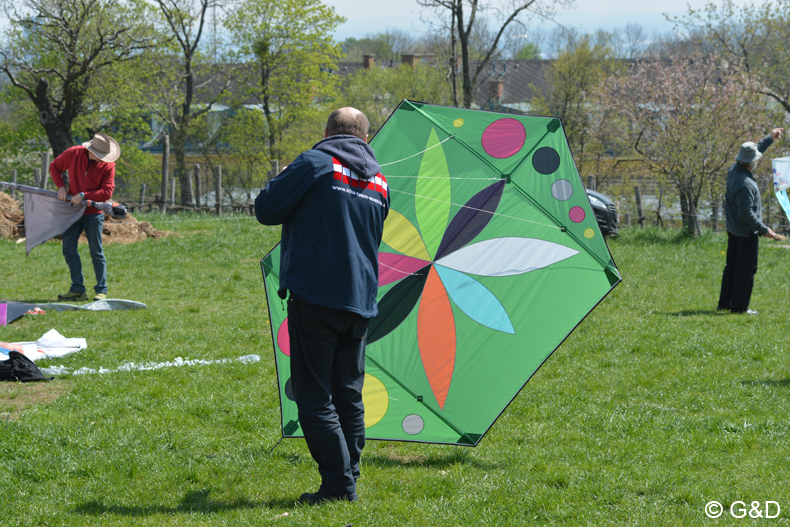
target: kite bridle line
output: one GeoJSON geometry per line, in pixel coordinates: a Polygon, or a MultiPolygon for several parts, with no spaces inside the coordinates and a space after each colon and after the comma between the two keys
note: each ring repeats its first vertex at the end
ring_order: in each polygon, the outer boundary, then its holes
{"type": "MultiPolygon", "coordinates": [[[[459,204],[449,201],[442,200],[403,191],[392,188],[390,188],[390,191],[408,195],[414,197],[426,199],[459,207],[475,211],[489,214],[493,216],[500,216],[505,218],[530,223],[563,231],[567,230],[563,226],[553,225],[511,216],[486,210],[459,204]]],[[[457,178],[461,180],[466,178],[457,178]]]]}
{"type": "Polygon", "coordinates": [[[380,167],[386,166],[398,163],[412,158],[422,154],[430,150],[439,146],[453,137],[454,136],[450,135],[440,142],[420,152],[414,154],[405,158],[395,161],[390,162],[388,163],[380,164],[380,167]]]}

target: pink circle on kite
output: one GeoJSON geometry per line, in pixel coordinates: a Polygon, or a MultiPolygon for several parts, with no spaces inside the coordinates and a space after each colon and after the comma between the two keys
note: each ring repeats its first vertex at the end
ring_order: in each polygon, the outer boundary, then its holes
{"type": "Polygon", "coordinates": [[[578,206],[575,206],[570,209],[569,213],[569,217],[573,222],[578,223],[582,222],[585,218],[586,215],[584,209],[578,206]]]}
{"type": "Polygon", "coordinates": [[[526,139],[526,132],[522,123],[515,119],[511,118],[504,118],[491,123],[484,131],[482,137],[482,146],[486,153],[493,157],[500,159],[506,158],[515,155],[523,146],[526,139]]]}
{"type": "Polygon", "coordinates": [[[280,326],[278,330],[277,337],[277,342],[280,349],[286,356],[290,356],[290,342],[288,330],[287,317],[280,326]]]}

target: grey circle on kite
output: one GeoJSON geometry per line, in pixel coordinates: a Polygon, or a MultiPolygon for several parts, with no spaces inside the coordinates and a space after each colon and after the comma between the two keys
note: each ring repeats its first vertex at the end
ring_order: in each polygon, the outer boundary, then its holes
{"type": "Polygon", "coordinates": [[[411,435],[415,435],[421,432],[424,428],[424,421],[418,414],[412,414],[405,417],[402,422],[402,428],[406,433],[411,435]]]}
{"type": "Polygon", "coordinates": [[[554,173],[559,168],[560,162],[560,157],[556,150],[550,147],[542,147],[535,152],[532,159],[533,166],[536,171],[542,174],[548,175],[554,173]]]}
{"type": "Polygon", "coordinates": [[[556,199],[560,201],[565,201],[571,198],[573,194],[573,189],[572,185],[569,181],[564,179],[561,179],[556,181],[552,184],[551,189],[552,196],[556,199]]]}

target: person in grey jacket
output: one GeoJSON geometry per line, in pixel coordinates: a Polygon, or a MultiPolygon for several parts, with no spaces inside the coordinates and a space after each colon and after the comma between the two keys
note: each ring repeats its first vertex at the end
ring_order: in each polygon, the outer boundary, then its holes
{"type": "Polygon", "coordinates": [[[742,144],[733,164],[728,171],[725,198],[726,225],[728,233],[728,244],[725,267],[723,272],[720,295],[717,309],[754,315],[759,313],[749,308],[750,300],[758,264],[759,235],[774,239],[783,239],[762,222],[761,194],[753,173],[767,148],[777,139],[781,137],[783,128],[776,128],[758,143],[746,142],[742,144]]]}

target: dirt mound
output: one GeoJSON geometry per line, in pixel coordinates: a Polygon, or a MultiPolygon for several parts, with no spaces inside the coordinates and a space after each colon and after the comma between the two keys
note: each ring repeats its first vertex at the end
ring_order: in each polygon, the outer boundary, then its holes
{"type": "MultiPolygon", "coordinates": [[[[129,213],[123,218],[112,218],[106,215],[103,230],[103,243],[133,243],[141,241],[147,238],[158,238],[168,235],[166,231],[157,231],[149,222],[140,222],[129,213]]],[[[24,216],[17,202],[8,194],[0,192],[0,237],[7,239],[17,239],[25,236],[24,223],[24,216]]],[[[86,241],[83,233],[80,241],[86,241]]],[[[56,239],[62,239],[59,235],[56,239]]]]}
{"type": "Polygon", "coordinates": [[[167,231],[157,231],[149,222],[140,222],[129,213],[123,218],[112,218],[105,215],[105,221],[103,227],[103,243],[133,243],[141,241],[147,238],[159,238],[167,235],[167,231]]]}
{"type": "Polygon", "coordinates": [[[24,217],[18,204],[10,195],[0,191],[0,237],[7,239],[14,239],[20,237],[24,231],[23,225],[24,217]]]}

